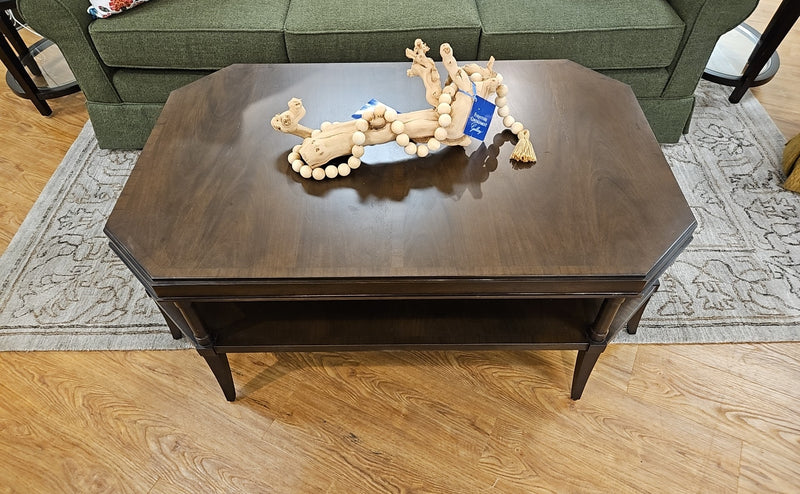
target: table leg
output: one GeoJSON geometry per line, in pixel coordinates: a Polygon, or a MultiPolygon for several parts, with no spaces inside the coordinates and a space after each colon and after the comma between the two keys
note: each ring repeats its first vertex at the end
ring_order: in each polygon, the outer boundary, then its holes
{"type": "Polygon", "coordinates": [[[217,353],[211,348],[205,349],[197,349],[198,353],[203,356],[219,384],[225,396],[228,401],[234,401],[236,397],[235,388],[229,363],[226,354],[222,353],[217,353]]]}
{"type": "Polygon", "coordinates": [[[730,103],[738,103],[747,91],[786,35],[790,30],[800,15],[800,3],[795,0],[783,0],[751,53],[742,75],[737,82],[733,91],[729,97],[730,103]]]}
{"type": "Polygon", "coordinates": [[[228,360],[226,354],[216,352],[213,347],[213,340],[190,302],[177,302],[173,305],[179,310],[172,312],[177,312],[182,318],[186,326],[190,329],[197,346],[197,351],[206,361],[212,372],[216,378],[225,396],[228,401],[234,401],[236,396],[234,383],[228,360]]]}
{"type": "Polygon", "coordinates": [[[170,330],[172,337],[177,340],[182,338],[183,334],[179,327],[175,323],[172,319],[167,313],[161,306],[157,304],[170,330]]]}
{"type": "Polygon", "coordinates": [[[11,38],[17,34],[15,29],[3,11],[0,15],[0,32],[3,34],[0,37],[0,59],[6,67],[11,75],[19,84],[24,92],[26,98],[31,100],[41,115],[47,116],[52,114],[52,110],[46,102],[41,98],[37,87],[23,66],[18,56],[7,41],[7,37],[11,38]]]}
{"type": "Polygon", "coordinates": [[[578,400],[581,396],[592,370],[600,355],[605,349],[608,344],[604,343],[590,343],[589,349],[579,351],[577,357],[574,371],[571,394],[571,400],[578,400]]]}
{"type": "Polygon", "coordinates": [[[656,280],[649,294],[645,300],[642,304],[630,318],[626,325],[626,329],[628,333],[632,335],[636,334],[640,321],[647,306],[652,296],[658,289],[660,285],[660,281],[656,280]]]}

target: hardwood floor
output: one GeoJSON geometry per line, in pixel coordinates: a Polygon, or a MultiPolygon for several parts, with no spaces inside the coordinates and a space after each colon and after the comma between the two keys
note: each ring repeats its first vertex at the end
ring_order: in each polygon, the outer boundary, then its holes
{"type": "MultiPolygon", "coordinates": [[[[404,352],[231,355],[231,362],[240,400],[227,404],[203,360],[193,351],[147,352],[0,352],[0,492],[27,493],[74,492],[194,493],[199,492],[671,492],[799,492],[800,480],[800,343],[721,345],[612,345],[601,357],[580,402],[567,398],[575,352],[404,352]]],[[[4,249],[87,118],[81,94],[50,101],[55,114],[47,119],[0,83],[0,252],[4,249]]],[[[753,91],[787,137],[799,133],[800,30],[797,25],[780,49],[782,68],[773,81],[753,91]]],[[[779,0],[762,1],[749,23],[762,30],[779,0]]]]}

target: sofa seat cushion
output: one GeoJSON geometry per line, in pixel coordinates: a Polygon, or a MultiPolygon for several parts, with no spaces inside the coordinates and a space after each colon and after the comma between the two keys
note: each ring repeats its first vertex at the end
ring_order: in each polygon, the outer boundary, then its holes
{"type": "Polygon", "coordinates": [[[478,58],[485,59],[492,55],[499,59],[569,59],[593,69],[617,69],[667,67],[674,60],[686,25],[665,0],[476,0],[483,28],[478,58]]]}
{"type": "Polygon", "coordinates": [[[227,0],[223,2],[216,0],[194,0],[190,3],[170,0],[152,0],[132,10],[106,19],[97,19],[89,25],[90,35],[103,62],[112,67],[178,69],[218,69],[234,63],[270,63],[287,62],[283,32],[284,23],[290,0],[227,0]]]}
{"type": "Polygon", "coordinates": [[[292,0],[286,19],[285,34],[288,57],[291,62],[407,61],[404,49],[413,47],[415,39],[420,38],[430,46],[429,56],[439,60],[439,46],[446,41],[452,45],[456,56],[459,60],[470,60],[476,58],[481,27],[477,9],[474,0],[442,0],[432,3],[427,0],[409,0],[401,2],[391,2],[383,0],[292,0]]]}

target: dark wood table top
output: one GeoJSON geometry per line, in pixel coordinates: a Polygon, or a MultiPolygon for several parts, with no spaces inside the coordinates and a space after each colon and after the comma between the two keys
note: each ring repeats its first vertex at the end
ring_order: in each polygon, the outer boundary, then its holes
{"type": "Polygon", "coordinates": [[[214,296],[443,296],[638,293],[685,247],[695,226],[694,218],[629,87],[568,61],[500,61],[494,66],[508,84],[511,112],[529,128],[539,162],[532,166],[515,166],[508,160],[516,139],[495,116],[485,143],[463,148],[444,148],[423,159],[409,157],[394,143],[367,148],[361,167],[348,176],[320,182],[304,179],[290,169],[286,156],[301,139],[271,129],[270,117],[285,110],[289,98],[300,97],[308,111],[302,123],[313,128],[325,121],[344,120],[370,98],[376,98],[401,112],[426,108],[421,80],[407,77],[405,63],[233,65],[172,93],[107,223],[106,232],[119,255],[159,297],[214,296]]]}

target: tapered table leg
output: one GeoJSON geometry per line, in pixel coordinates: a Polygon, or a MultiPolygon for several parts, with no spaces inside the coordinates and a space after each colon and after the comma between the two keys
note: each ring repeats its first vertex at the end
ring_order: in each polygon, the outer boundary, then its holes
{"type": "Polygon", "coordinates": [[[235,388],[229,363],[226,354],[222,353],[217,353],[210,349],[198,349],[198,353],[203,356],[219,384],[225,396],[228,401],[234,401],[236,397],[235,388]]]}
{"type": "Polygon", "coordinates": [[[576,400],[580,399],[583,391],[594,366],[600,355],[606,348],[606,343],[590,343],[589,349],[578,352],[573,378],[571,394],[571,399],[576,400]]]}

